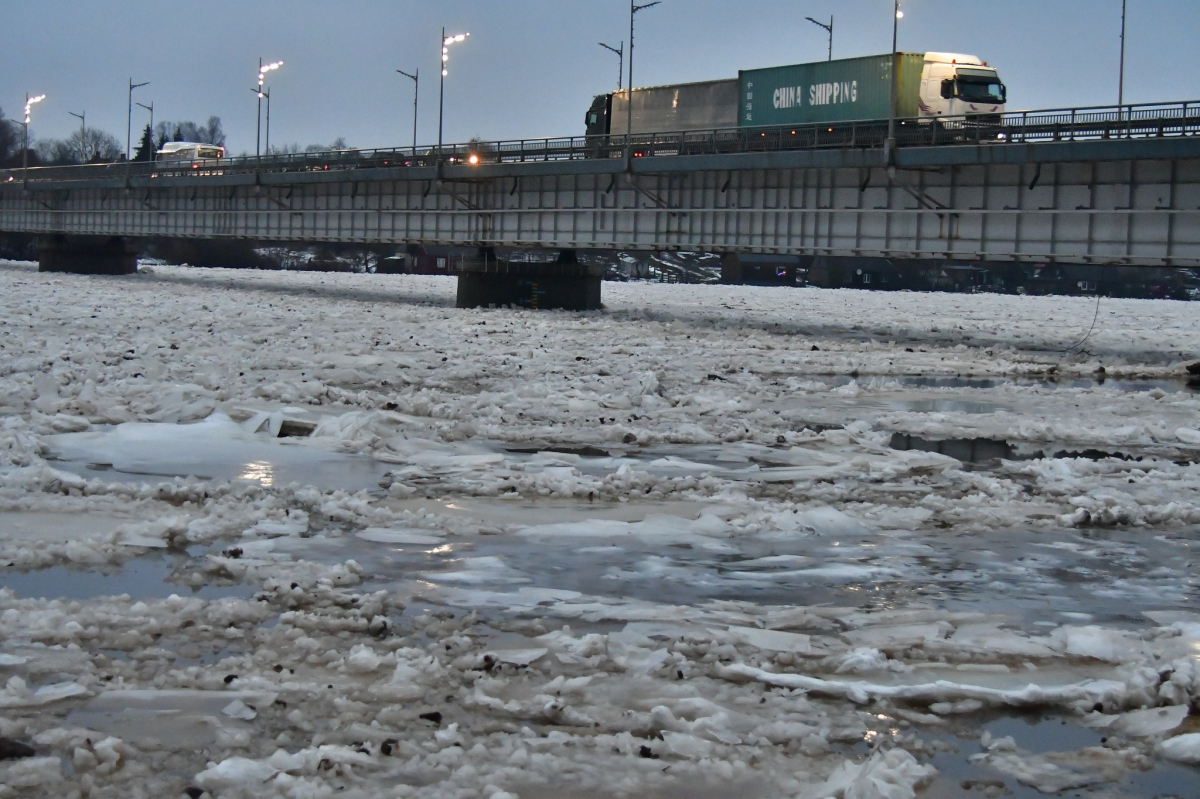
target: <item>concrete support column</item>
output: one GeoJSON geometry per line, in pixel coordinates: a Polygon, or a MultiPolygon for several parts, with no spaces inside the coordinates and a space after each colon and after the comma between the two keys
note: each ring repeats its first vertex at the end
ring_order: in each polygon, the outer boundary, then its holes
{"type": "Polygon", "coordinates": [[[743,271],[741,262],[737,255],[732,253],[725,253],[721,259],[721,283],[731,285],[740,285],[743,281],[743,271]]]}
{"type": "Polygon", "coordinates": [[[497,260],[492,252],[482,253],[479,260],[465,262],[460,268],[458,279],[457,308],[509,305],[532,309],[598,310],[601,306],[601,285],[604,266],[580,264],[574,250],[563,250],[554,263],[529,263],[497,260]]]}
{"type": "Polygon", "coordinates": [[[103,275],[121,275],[137,273],[137,255],[127,240],[121,237],[52,235],[39,240],[38,245],[39,271],[103,275]]]}

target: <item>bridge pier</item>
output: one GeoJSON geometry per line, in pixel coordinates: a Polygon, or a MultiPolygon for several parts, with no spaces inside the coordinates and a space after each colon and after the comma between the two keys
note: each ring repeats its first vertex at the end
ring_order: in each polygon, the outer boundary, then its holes
{"type": "Polygon", "coordinates": [[[497,260],[491,250],[486,250],[477,261],[467,261],[459,267],[456,308],[510,305],[530,309],[597,310],[601,307],[601,284],[605,267],[580,263],[574,250],[563,250],[556,261],[551,263],[529,263],[497,260]]]}
{"type": "Polygon", "coordinates": [[[39,272],[61,272],[78,274],[121,275],[137,273],[137,254],[125,238],[104,236],[69,236],[59,234],[39,239],[38,246],[39,272]]]}

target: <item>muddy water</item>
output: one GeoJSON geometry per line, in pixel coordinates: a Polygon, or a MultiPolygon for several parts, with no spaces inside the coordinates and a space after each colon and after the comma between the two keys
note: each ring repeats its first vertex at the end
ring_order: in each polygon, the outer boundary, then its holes
{"type": "Polygon", "coordinates": [[[695,503],[562,503],[526,515],[527,508],[500,500],[473,499],[451,502],[407,501],[408,506],[447,511],[509,527],[505,534],[461,537],[420,529],[412,542],[372,541],[353,536],[316,537],[279,545],[292,556],[335,563],[352,557],[364,567],[368,588],[394,588],[416,580],[432,586],[508,591],[523,587],[573,591],[603,597],[693,606],[715,600],[746,600],[764,604],[831,605],[884,609],[917,605],[950,611],[1000,613],[1033,632],[1043,625],[1101,623],[1125,627],[1144,627],[1143,611],[1200,609],[1200,587],[1190,566],[1200,550],[1200,530],[1148,535],[1144,531],[1114,530],[1098,531],[1005,529],[978,533],[826,530],[787,536],[702,536],[679,531],[698,516],[695,503]],[[525,535],[530,523],[568,525],[571,534],[525,535]],[[608,535],[612,521],[641,522],[636,528],[620,527],[608,535]]]}
{"type": "MultiPolygon", "coordinates": [[[[957,732],[936,733],[925,729],[918,736],[941,751],[928,760],[939,770],[939,776],[923,795],[929,799],[957,799],[964,796],[987,796],[987,788],[995,787],[994,795],[1022,799],[1033,799],[1046,795],[1012,777],[980,763],[971,763],[968,758],[983,751],[979,738],[987,731],[994,739],[1010,736],[1020,750],[1031,754],[1070,753],[1086,748],[1103,748],[1108,739],[1100,732],[1081,726],[1073,719],[1035,714],[994,717],[975,724],[968,718],[957,732]]],[[[1195,787],[1200,785],[1200,769],[1167,762],[1156,762],[1150,770],[1127,769],[1115,784],[1107,784],[1097,776],[1096,792],[1086,789],[1066,790],[1060,796],[1137,797],[1151,799],[1168,799],[1194,796],[1195,787]]]]}
{"type": "Polygon", "coordinates": [[[98,597],[128,595],[133,599],[161,599],[172,595],[193,596],[208,600],[230,597],[250,597],[257,587],[249,585],[214,585],[209,582],[191,586],[188,576],[198,561],[191,557],[152,555],[130,561],[119,567],[81,569],[61,566],[26,572],[5,573],[0,578],[0,587],[12,589],[18,596],[28,598],[59,598],[80,600],[98,597]]]}

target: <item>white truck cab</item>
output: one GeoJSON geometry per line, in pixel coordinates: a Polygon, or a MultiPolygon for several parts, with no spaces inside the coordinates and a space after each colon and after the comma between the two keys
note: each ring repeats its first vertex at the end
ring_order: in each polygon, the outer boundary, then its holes
{"type": "Polygon", "coordinates": [[[953,53],[927,52],[923,68],[919,106],[922,118],[982,116],[998,116],[1005,111],[1006,89],[996,70],[975,56],[953,53]]]}

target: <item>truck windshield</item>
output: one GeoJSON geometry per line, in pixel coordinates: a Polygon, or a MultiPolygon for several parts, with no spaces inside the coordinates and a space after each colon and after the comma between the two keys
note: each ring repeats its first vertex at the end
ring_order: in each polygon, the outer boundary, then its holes
{"type": "Polygon", "coordinates": [[[958,98],[968,102],[1002,104],[1006,103],[1006,86],[994,78],[976,77],[970,77],[959,75],[958,80],[958,98]]]}

